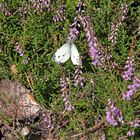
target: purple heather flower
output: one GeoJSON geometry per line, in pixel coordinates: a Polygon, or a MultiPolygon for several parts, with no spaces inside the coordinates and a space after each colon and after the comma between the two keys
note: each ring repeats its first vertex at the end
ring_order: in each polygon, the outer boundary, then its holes
{"type": "Polygon", "coordinates": [[[68,42],[72,42],[76,39],[79,34],[79,33],[78,29],[74,26],[71,26],[71,28],[69,30],[68,42]]]}
{"type": "Polygon", "coordinates": [[[128,91],[123,93],[122,94],[122,98],[127,100],[131,100],[132,98],[132,97],[137,90],[140,86],[140,78],[139,80],[136,76],[135,78],[134,76],[132,84],[128,85],[128,91]]]}
{"type": "Polygon", "coordinates": [[[131,121],[126,124],[130,125],[131,127],[135,127],[135,128],[140,126],[140,120],[138,119],[131,121]]]}
{"type": "Polygon", "coordinates": [[[78,27],[81,25],[78,23],[78,18],[76,17],[75,16],[74,21],[70,27],[69,32],[68,38],[68,42],[72,42],[78,37],[79,33],[78,27]]]}
{"type": "Polygon", "coordinates": [[[121,8],[122,12],[121,18],[119,18],[119,19],[114,21],[114,22],[111,23],[111,29],[109,37],[109,42],[110,40],[112,44],[114,45],[118,42],[116,40],[117,38],[118,32],[117,34],[118,30],[118,29],[122,24],[122,23],[125,19],[128,12],[128,5],[126,4],[122,4],[121,8]]]}
{"type": "Polygon", "coordinates": [[[16,42],[14,47],[17,52],[18,52],[21,57],[25,56],[24,55],[24,52],[22,48],[18,42],[16,42]]]}
{"type": "Polygon", "coordinates": [[[74,109],[74,106],[72,105],[70,100],[68,98],[65,102],[65,109],[68,111],[72,111],[70,110],[74,109]]]}
{"type": "Polygon", "coordinates": [[[76,10],[76,15],[77,13],[76,17],[75,17],[73,22],[71,26],[70,26],[68,38],[68,42],[72,42],[78,37],[79,33],[79,26],[80,28],[79,20],[78,16],[82,13],[84,7],[84,3],[80,0],[79,0],[76,10]]]}
{"type": "Polygon", "coordinates": [[[89,50],[89,54],[93,61],[93,65],[99,66],[101,64],[100,61],[100,56],[99,55],[100,53],[98,49],[98,42],[97,38],[96,38],[94,33],[89,23],[89,18],[84,16],[79,16],[80,19],[82,23],[84,29],[86,33],[87,40],[90,48],[89,50]]]}
{"type": "Polygon", "coordinates": [[[25,58],[22,62],[22,64],[28,64],[28,63],[30,59],[29,58],[25,58]]]}
{"type": "Polygon", "coordinates": [[[117,126],[115,125],[121,124],[125,121],[123,121],[122,113],[118,107],[114,105],[116,104],[115,103],[109,99],[108,100],[108,107],[105,109],[107,110],[106,113],[106,118],[107,122],[111,124],[112,125],[117,126]]]}
{"type": "Polygon", "coordinates": [[[54,23],[55,22],[63,21],[67,18],[64,16],[65,9],[63,8],[65,8],[63,4],[56,12],[56,14],[53,18],[54,23]]]}
{"type": "Polygon", "coordinates": [[[0,10],[4,15],[5,16],[9,17],[10,16],[14,13],[10,11],[9,11],[7,7],[7,2],[5,1],[1,1],[0,8],[0,10]]]}
{"type": "Polygon", "coordinates": [[[126,4],[122,4],[121,8],[122,10],[122,14],[121,21],[123,22],[126,18],[126,16],[128,12],[128,5],[126,4]]]}
{"type": "Polygon", "coordinates": [[[29,8],[30,7],[26,6],[23,5],[19,7],[18,10],[21,16],[26,15],[29,8]]]}
{"type": "Polygon", "coordinates": [[[31,0],[33,4],[34,11],[38,13],[42,12],[44,8],[45,9],[50,10],[50,6],[51,2],[50,0],[31,0]]]}
{"type": "Polygon", "coordinates": [[[89,52],[89,54],[93,61],[92,64],[96,66],[100,66],[101,65],[100,61],[100,57],[98,49],[95,47],[90,47],[89,52]]]}
{"type": "Polygon", "coordinates": [[[118,24],[116,22],[112,22],[111,25],[111,29],[109,37],[109,42],[110,40],[112,44],[114,45],[118,42],[116,41],[118,29],[118,24]]]}
{"type": "Polygon", "coordinates": [[[74,109],[74,107],[69,99],[69,78],[63,79],[65,78],[60,78],[60,85],[63,99],[65,107],[65,110],[70,111],[74,109]]]}
{"type": "Polygon", "coordinates": [[[75,71],[74,76],[75,86],[78,86],[83,87],[84,83],[84,77],[82,75],[82,65],[79,66],[78,65],[75,71]]]}
{"type": "MultiPolygon", "coordinates": [[[[24,52],[21,45],[17,42],[16,42],[14,47],[17,52],[18,52],[21,57],[25,57],[24,52]]],[[[24,58],[24,61],[23,59],[22,64],[27,64],[30,59],[28,58],[24,58]]]]}
{"type": "Polygon", "coordinates": [[[134,136],[135,134],[135,132],[133,131],[128,131],[127,134],[128,137],[134,136]]]}
{"type": "Polygon", "coordinates": [[[128,58],[127,62],[126,60],[126,64],[124,68],[125,70],[122,74],[122,78],[125,80],[131,80],[131,78],[134,74],[134,69],[135,71],[134,65],[135,67],[134,61],[134,57],[130,58],[128,58]]]}
{"type": "Polygon", "coordinates": [[[46,113],[44,118],[44,122],[47,128],[51,129],[52,127],[53,129],[53,125],[51,120],[50,113],[46,113]]]}
{"type": "Polygon", "coordinates": [[[88,44],[90,49],[89,50],[89,54],[92,60],[92,64],[96,66],[99,66],[105,69],[107,69],[108,66],[106,65],[109,63],[111,63],[111,66],[114,68],[117,64],[114,62],[112,62],[112,55],[111,55],[108,53],[107,53],[99,48],[97,37],[96,37],[94,32],[90,24],[90,20],[89,17],[87,17],[80,15],[79,18],[82,23],[84,29],[86,33],[86,36],[88,44]]]}
{"type": "Polygon", "coordinates": [[[76,11],[77,15],[82,13],[84,9],[84,5],[85,6],[82,0],[79,0],[77,7],[76,6],[76,11]]]}

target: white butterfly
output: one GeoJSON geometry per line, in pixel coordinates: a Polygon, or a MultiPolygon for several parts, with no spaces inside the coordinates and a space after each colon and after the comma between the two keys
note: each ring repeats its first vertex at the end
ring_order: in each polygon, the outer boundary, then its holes
{"type": "Polygon", "coordinates": [[[80,55],[78,52],[78,51],[76,47],[73,43],[65,43],[64,45],[57,50],[53,57],[53,60],[59,64],[61,63],[65,63],[71,56],[71,59],[74,65],[80,65],[81,64],[80,55]]]}

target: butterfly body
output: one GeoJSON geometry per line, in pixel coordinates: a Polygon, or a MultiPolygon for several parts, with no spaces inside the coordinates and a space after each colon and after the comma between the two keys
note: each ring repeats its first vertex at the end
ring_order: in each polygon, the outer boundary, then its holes
{"type": "Polygon", "coordinates": [[[77,49],[75,45],[72,43],[65,43],[64,45],[57,50],[53,57],[53,59],[56,63],[60,64],[61,63],[65,63],[71,56],[71,59],[74,65],[80,65],[80,54],[79,54],[77,49]]]}

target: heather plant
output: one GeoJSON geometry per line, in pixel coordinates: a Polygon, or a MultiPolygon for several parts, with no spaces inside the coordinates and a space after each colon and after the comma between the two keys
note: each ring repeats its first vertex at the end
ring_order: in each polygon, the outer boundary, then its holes
{"type": "MultiPolygon", "coordinates": [[[[112,1],[104,0],[73,0],[60,0],[56,1],[46,0],[0,0],[0,79],[8,79],[20,82],[34,94],[36,100],[43,108],[44,114],[41,116],[41,120],[35,120],[27,127],[31,128],[34,126],[42,129],[36,129],[41,133],[42,137],[61,139],[71,139],[76,140],[80,139],[95,140],[103,140],[140,139],[140,77],[139,69],[140,67],[140,42],[139,38],[140,34],[140,18],[139,13],[140,9],[138,0],[131,0],[127,1],[121,0],[112,1]],[[77,51],[72,51],[72,46],[70,45],[58,53],[63,59],[73,52],[73,58],[75,61],[77,54],[80,63],[74,65],[70,59],[64,62],[58,58],[54,59],[54,55],[58,49],[66,43],[75,44],[77,51]],[[56,59],[58,60],[56,64],[56,59]]],[[[16,128],[7,122],[6,124],[10,130],[17,132],[16,128]]],[[[5,119],[0,116],[0,124],[5,119]]],[[[31,131],[30,133],[35,133],[31,131]]]]}

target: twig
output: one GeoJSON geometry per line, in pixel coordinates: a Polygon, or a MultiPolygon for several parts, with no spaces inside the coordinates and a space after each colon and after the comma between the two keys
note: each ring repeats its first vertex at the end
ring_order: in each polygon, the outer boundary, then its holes
{"type": "Polygon", "coordinates": [[[104,126],[102,125],[106,126],[105,123],[104,119],[103,121],[102,121],[93,127],[86,130],[83,130],[81,133],[75,134],[72,136],[70,137],[73,138],[74,138],[85,134],[91,132],[95,131],[100,128],[102,127],[100,126],[104,126]]]}
{"type": "Polygon", "coordinates": [[[32,91],[33,94],[33,82],[31,78],[30,79],[30,75],[29,77],[25,71],[25,75],[27,79],[27,80],[32,91]]]}
{"type": "Polygon", "coordinates": [[[18,138],[20,137],[16,134],[16,133],[11,127],[4,123],[5,126],[9,129],[10,129],[13,134],[18,138]]]}

